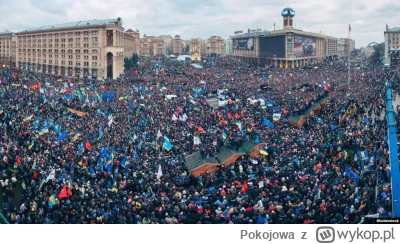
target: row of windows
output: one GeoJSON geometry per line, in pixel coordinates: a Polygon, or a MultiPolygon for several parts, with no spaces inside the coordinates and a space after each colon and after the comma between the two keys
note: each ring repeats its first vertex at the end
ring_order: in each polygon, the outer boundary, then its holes
{"type": "MultiPolygon", "coordinates": [[[[21,49],[20,48],[19,53],[25,52],[24,53],[27,51],[29,54],[32,51],[34,54],[36,49],[21,49]]],[[[46,49],[37,49],[37,53],[40,53],[42,50],[42,53],[46,53],[46,49]]],[[[98,52],[98,50],[97,49],[93,49],[92,52],[92,54],[97,54],[98,52]]],[[[84,48],[83,53],[88,54],[89,54],[89,50],[84,48]]],[[[66,53],[66,50],[61,48],[60,53],[66,53]]],[[[72,49],[68,49],[70,50],[67,50],[67,53],[74,53],[72,49]]],[[[52,53],[52,49],[48,49],[47,52],[48,53],[52,53]]],[[[54,49],[54,53],[58,53],[59,50],[58,49],[54,49]]],[[[80,50],[75,50],[75,53],[81,53],[80,50]]]]}
{"type": "MultiPolygon", "coordinates": [[[[48,60],[48,63],[46,59],[40,60],[42,59],[32,59],[32,62],[35,63],[36,63],[36,61],[40,64],[47,64],[45,63],[57,65],[59,64],[58,60],[56,60],[55,59],[54,64],[52,60],[48,60]]],[[[89,62],[83,62],[83,66],[86,67],[90,66],[89,65],[89,62]]],[[[92,67],[97,67],[98,63],[96,62],[92,62],[92,67]]],[[[66,65],[66,61],[64,60],[62,60],[60,64],[62,65],[66,65]]],[[[75,66],[81,66],[81,62],[75,62],[75,66]]],[[[68,61],[68,65],[73,65],[73,61],[68,61]]],[[[26,61],[26,59],[21,59],[18,61],[22,62],[26,61]]],[[[31,62],[31,59],[28,59],[28,62],[31,62]]]]}
{"type": "Polygon", "coordinates": [[[97,31],[92,31],[76,32],[72,32],[64,33],[66,32],[60,33],[42,34],[17,37],[20,39],[27,39],[33,38],[31,39],[40,38],[51,38],[56,37],[54,38],[61,37],[68,37],[79,36],[83,35],[84,36],[89,36],[89,33],[91,33],[93,37],[98,35],[98,31],[96,30],[97,31]]]}
{"type": "MultiPolygon", "coordinates": [[[[58,45],[60,44],[54,44],[54,48],[81,48],[81,44],[74,44],[76,45],[70,44],[64,44],[58,45]]],[[[49,44],[48,46],[45,44],[41,45],[41,44],[36,45],[36,44],[31,45],[31,44],[26,45],[26,44],[19,46],[22,48],[29,48],[33,47],[34,48],[38,47],[41,48],[41,47],[46,48],[46,47],[53,48],[53,44],[49,44]]],[[[94,48],[98,47],[98,43],[92,43],[92,45],[89,45],[89,43],[84,43],[83,46],[84,48],[88,48],[90,47],[94,48]]]]}
{"type": "MultiPolygon", "coordinates": [[[[32,57],[42,57],[47,58],[45,57],[52,58],[53,58],[53,55],[51,54],[45,55],[47,54],[32,54],[32,57]]],[[[83,57],[84,60],[88,60],[90,59],[89,56],[85,55],[83,57]]],[[[98,57],[96,56],[92,56],[91,60],[98,60],[98,57]]],[[[75,55],[75,59],[79,59],[82,57],[79,55],[75,55]]],[[[55,53],[54,58],[58,59],[60,55],[56,54],[55,53]]],[[[68,59],[73,59],[73,55],[67,55],[68,57],[68,59]]],[[[65,59],[66,55],[65,56],[64,54],[60,56],[62,57],[60,58],[65,59]]],[[[26,55],[26,54],[23,55],[25,58],[26,56],[31,57],[31,54],[26,55]]],[[[20,55],[21,56],[22,58],[22,55],[20,55]]]]}
{"type": "MultiPolygon", "coordinates": [[[[54,39],[54,42],[57,43],[61,42],[64,43],[67,41],[69,42],[73,42],[74,40],[74,38],[70,38],[66,39],[67,38],[64,38],[60,39],[54,39]]],[[[31,40],[25,41],[27,40],[21,40],[20,38],[19,43],[31,43],[31,40]]],[[[92,37],[92,42],[96,42],[98,41],[98,37],[92,37]]],[[[89,42],[89,37],[84,37],[83,40],[85,42],[89,42]]],[[[80,42],[81,40],[81,38],[77,38],[76,37],[75,42],[80,42]]],[[[37,40],[37,43],[41,43],[42,41],[43,40],[39,40],[41,39],[37,40]]],[[[49,39],[49,43],[52,43],[53,41],[53,39],[49,39]]],[[[36,39],[32,40],[32,43],[36,43],[36,39]]],[[[46,43],[47,42],[45,38],[42,43],[46,43]]],[[[8,44],[8,41],[7,42],[8,44]]]]}

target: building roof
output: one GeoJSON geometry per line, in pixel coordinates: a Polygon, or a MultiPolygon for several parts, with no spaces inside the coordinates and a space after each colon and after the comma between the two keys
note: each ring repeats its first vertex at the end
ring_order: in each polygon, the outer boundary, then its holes
{"type": "Polygon", "coordinates": [[[114,24],[118,22],[118,19],[106,19],[100,20],[94,19],[96,20],[89,20],[74,22],[65,23],[52,25],[48,25],[39,27],[30,28],[17,33],[17,34],[21,33],[30,32],[34,32],[50,30],[65,29],[72,28],[76,28],[88,26],[99,26],[103,25],[114,24]]]}
{"type": "Polygon", "coordinates": [[[391,27],[393,28],[389,28],[388,31],[389,32],[400,32],[400,27],[391,27]]]}
{"type": "Polygon", "coordinates": [[[0,35],[9,35],[13,34],[13,32],[6,30],[2,32],[0,32],[0,35]]]}

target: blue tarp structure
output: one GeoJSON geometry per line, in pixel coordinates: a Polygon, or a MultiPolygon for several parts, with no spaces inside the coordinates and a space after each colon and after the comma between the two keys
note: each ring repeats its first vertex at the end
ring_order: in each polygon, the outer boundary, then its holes
{"type": "Polygon", "coordinates": [[[115,97],[115,93],[110,92],[106,92],[102,94],[102,99],[108,101],[114,101],[115,97]]]}

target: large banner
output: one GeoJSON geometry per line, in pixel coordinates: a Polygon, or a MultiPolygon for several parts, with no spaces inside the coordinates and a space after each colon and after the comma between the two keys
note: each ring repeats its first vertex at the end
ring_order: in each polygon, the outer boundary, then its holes
{"type": "Polygon", "coordinates": [[[285,58],[285,37],[286,36],[283,35],[279,36],[275,36],[261,37],[259,38],[260,52],[260,57],[275,58],[285,58]]]}
{"type": "Polygon", "coordinates": [[[233,42],[233,49],[236,50],[254,50],[254,38],[252,37],[248,38],[242,38],[234,39],[233,42]]]}
{"type": "Polygon", "coordinates": [[[314,37],[305,36],[295,35],[294,38],[294,55],[297,57],[316,56],[316,38],[314,37]]]}

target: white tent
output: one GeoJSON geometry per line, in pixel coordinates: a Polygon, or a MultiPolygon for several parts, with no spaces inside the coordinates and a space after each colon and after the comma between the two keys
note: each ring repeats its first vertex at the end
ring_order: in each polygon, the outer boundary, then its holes
{"type": "Polygon", "coordinates": [[[177,60],[180,61],[186,61],[186,58],[190,58],[188,59],[192,60],[190,56],[188,55],[181,55],[179,56],[178,56],[177,60]]]}

